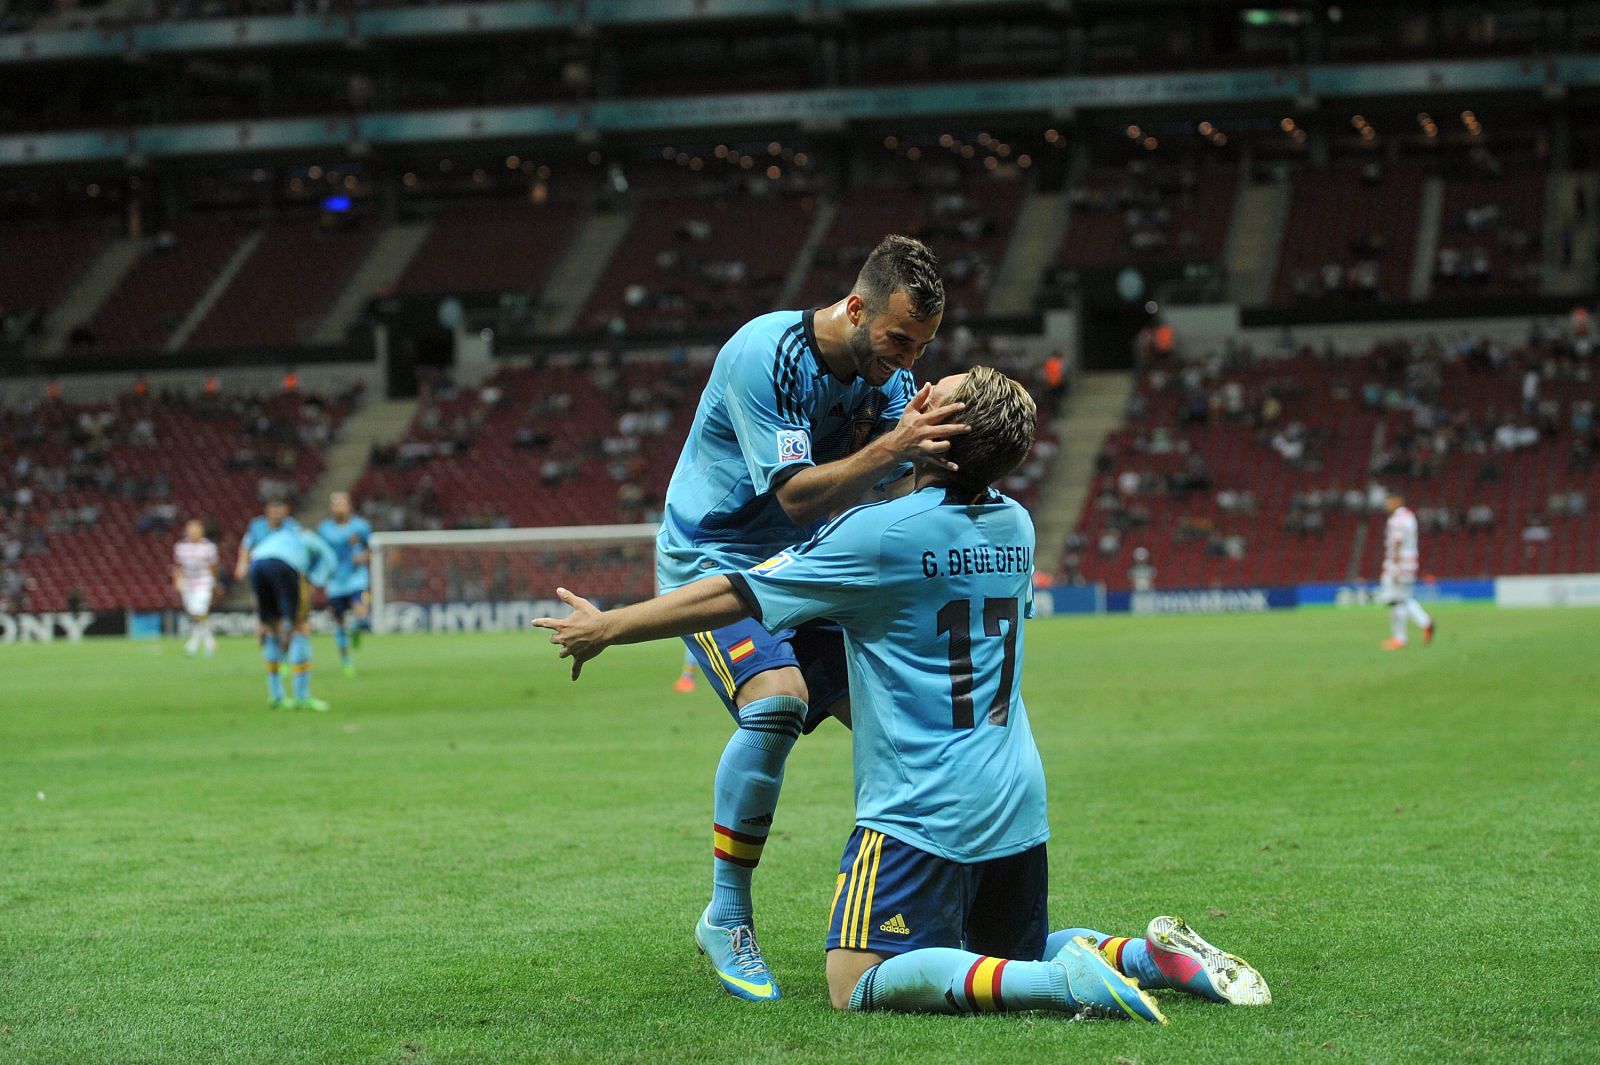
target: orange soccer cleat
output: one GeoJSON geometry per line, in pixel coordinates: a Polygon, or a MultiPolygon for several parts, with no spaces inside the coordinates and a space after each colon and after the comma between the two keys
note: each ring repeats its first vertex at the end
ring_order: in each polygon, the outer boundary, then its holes
{"type": "Polygon", "coordinates": [[[674,683],[674,691],[681,693],[692,693],[696,688],[695,680],[692,675],[682,674],[674,683]]]}
{"type": "Polygon", "coordinates": [[[1407,643],[1393,638],[1390,638],[1383,641],[1380,645],[1380,649],[1391,651],[1398,650],[1402,650],[1407,647],[1407,643]]]}

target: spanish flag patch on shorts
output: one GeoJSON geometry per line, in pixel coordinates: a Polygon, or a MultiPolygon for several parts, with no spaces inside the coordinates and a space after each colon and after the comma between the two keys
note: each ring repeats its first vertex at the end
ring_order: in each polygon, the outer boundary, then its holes
{"type": "Polygon", "coordinates": [[[731,661],[736,663],[753,653],[755,649],[753,639],[747,638],[728,648],[728,654],[731,661]]]}

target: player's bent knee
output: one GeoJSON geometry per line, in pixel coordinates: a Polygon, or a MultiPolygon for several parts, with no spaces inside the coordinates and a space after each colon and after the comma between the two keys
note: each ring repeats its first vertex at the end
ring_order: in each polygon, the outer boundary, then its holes
{"type": "Polygon", "coordinates": [[[826,970],[831,1004],[836,1009],[848,1009],[852,995],[863,974],[886,958],[873,952],[838,948],[827,951],[826,970]]]}
{"type": "Polygon", "coordinates": [[[809,696],[803,673],[792,665],[776,669],[767,670],[750,677],[741,684],[735,695],[736,704],[741,708],[754,701],[787,695],[808,702],[809,696]]]}

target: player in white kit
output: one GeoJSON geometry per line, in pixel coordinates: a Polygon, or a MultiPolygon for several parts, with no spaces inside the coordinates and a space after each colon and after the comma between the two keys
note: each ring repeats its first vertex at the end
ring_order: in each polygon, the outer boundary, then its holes
{"type": "Polygon", "coordinates": [[[215,654],[216,640],[210,629],[208,618],[214,594],[219,557],[215,544],[207,538],[201,521],[192,518],[185,525],[185,538],[174,547],[173,581],[191,621],[190,635],[185,648],[186,655],[193,656],[202,645],[207,656],[215,654]]]}
{"type": "Polygon", "coordinates": [[[1386,508],[1389,514],[1385,529],[1384,556],[1380,577],[1380,597],[1390,606],[1391,636],[1379,645],[1386,650],[1404,649],[1408,643],[1408,620],[1422,629],[1424,644],[1431,644],[1435,631],[1434,621],[1413,596],[1419,566],[1418,524],[1414,513],[1404,505],[1404,496],[1392,491],[1386,498],[1386,508]]]}

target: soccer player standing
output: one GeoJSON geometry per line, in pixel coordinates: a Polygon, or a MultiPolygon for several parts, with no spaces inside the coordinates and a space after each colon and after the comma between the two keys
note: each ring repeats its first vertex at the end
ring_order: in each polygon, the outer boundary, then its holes
{"type": "Polygon", "coordinates": [[[1408,622],[1414,622],[1423,632],[1424,645],[1431,644],[1435,631],[1434,621],[1416,599],[1414,593],[1419,566],[1418,523],[1414,513],[1404,505],[1404,498],[1399,492],[1390,492],[1386,498],[1385,505],[1388,512],[1384,537],[1384,556],[1380,576],[1380,597],[1390,606],[1391,636],[1379,645],[1386,650],[1400,650],[1408,646],[1408,622]]]}
{"type": "Polygon", "coordinates": [[[317,533],[334,552],[338,565],[326,588],[329,608],[333,616],[335,638],[345,676],[353,676],[355,672],[351,652],[359,643],[361,628],[367,619],[370,581],[369,572],[371,525],[366,519],[353,514],[350,496],[345,492],[333,492],[329,498],[330,516],[318,526],[317,533]]]}
{"type": "Polygon", "coordinates": [[[569,619],[538,619],[579,669],[608,645],[670,636],[747,617],[774,631],[826,616],[843,627],[853,710],[856,827],[846,846],[835,887],[827,941],[829,993],[836,1008],[958,1013],[1042,1009],[1164,1021],[1147,989],[1171,988],[1216,1001],[1255,1005],[1271,1001],[1264,979],[1244,962],[1213,947],[1177,918],[1157,917],[1141,938],[1115,937],[1081,927],[1048,932],[1046,841],[1049,835],[1044,773],[1019,688],[1025,647],[1022,620],[1031,615],[1034,531],[1026,510],[989,487],[1021,463],[1033,439],[1035,404],[1021,386],[985,366],[938,383],[973,429],[947,452],[955,470],[919,469],[910,495],[848,510],[801,547],[781,551],[752,568],[692,584],[657,600],[603,613],[563,588],[557,593],[575,609],[569,619]]]}
{"type": "Polygon", "coordinates": [[[310,584],[324,586],[338,564],[333,552],[319,537],[302,529],[290,515],[290,505],[281,499],[267,502],[264,514],[254,519],[241,543],[235,573],[236,579],[249,579],[257,601],[258,633],[266,666],[271,709],[329,710],[328,703],[311,696],[310,584]],[[286,698],[280,668],[286,657],[293,673],[293,699],[286,698]]]}
{"type": "Polygon", "coordinates": [[[219,555],[216,545],[206,537],[203,522],[192,518],[185,524],[185,537],[174,546],[173,583],[182,600],[183,606],[190,619],[190,632],[184,652],[192,658],[202,646],[207,657],[214,655],[217,644],[209,626],[209,614],[214,595],[216,574],[219,564],[219,555]]]}
{"type": "MultiPolygon", "coordinates": [[[[773,312],[741,326],[719,353],[667,492],[657,548],[659,589],[669,591],[710,575],[740,571],[807,537],[815,526],[914,463],[934,463],[964,427],[946,422],[953,408],[932,406],[927,390],[917,393],[909,369],[932,341],[941,322],[944,296],[937,260],[925,244],[891,235],[870,254],[847,298],[819,310],[773,312]]],[[[772,632],[744,618],[684,638],[737,725],[715,772],[712,899],[696,926],[696,939],[726,990],[737,997],[767,1001],[780,995],[754,938],[751,881],[773,821],[786,758],[796,739],[833,713],[848,722],[847,685],[841,634],[822,619],[772,632]]]]}

